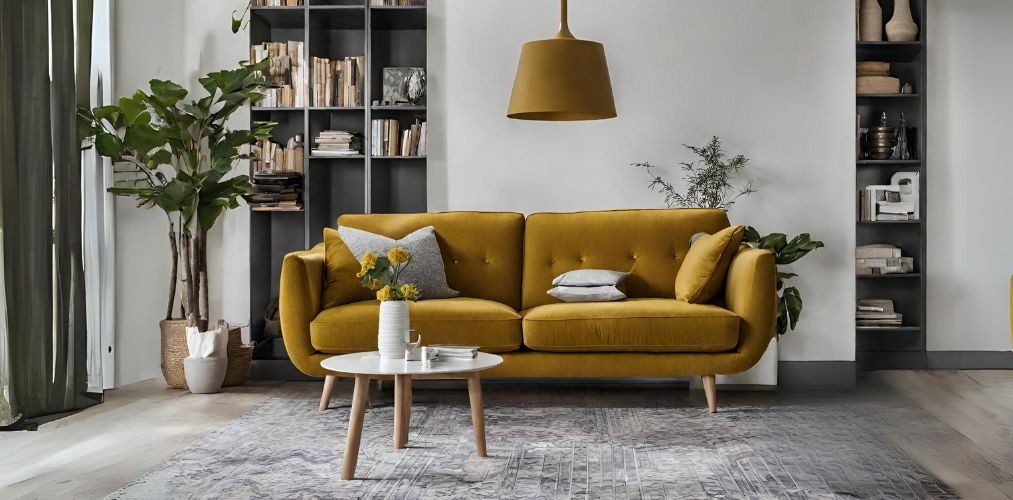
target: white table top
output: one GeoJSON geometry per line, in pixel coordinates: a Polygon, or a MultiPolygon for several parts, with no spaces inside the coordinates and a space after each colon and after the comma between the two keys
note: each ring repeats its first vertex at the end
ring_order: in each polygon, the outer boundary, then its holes
{"type": "Polygon", "coordinates": [[[460,373],[481,371],[499,365],[503,361],[500,356],[479,352],[476,358],[460,360],[454,359],[432,360],[429,366],[423,366],[423,361],[405,361],[401,359],[381,359],[378,352],[365,352],[333,356],[321,362],[323,368],[332,371],[354,374],[373,375],[414,375],[460,373]]]}

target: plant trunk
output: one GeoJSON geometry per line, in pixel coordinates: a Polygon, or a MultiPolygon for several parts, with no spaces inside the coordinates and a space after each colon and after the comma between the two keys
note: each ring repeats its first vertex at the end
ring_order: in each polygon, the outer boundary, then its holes
{"type": "Polygon", "coordinates": [[[176,289],[178,277],[178,271],[179,255],[174,224],[170,218],[170,226],[168,235],[170,244],[172,263],[169,287],[168,301],[165,319],[171,320],[175,301],[176,289]]]}
{"type": "Polygon", "coordinates": [[[198,232],[199,250],[197,254],[198,262],[198,274],[200,281],[199,293],[200,307],[200,318],[205,321],[209,321],[209,289],[207,271],[207,234],[206,230],[202,228],[198,228],[198,232]]]}
{"type": "Polygon", "coordinates": [[[194,238],[188,229],[183,229],[182,233],[181,242],[182,258],[184,266],[184,274],[183,281],[185,297],[185,316],[188,326],[197,326],[198,318],[197,304],[198,300],[196,285],[197,285],[195,276],[193,263],[194,259],[194,238]]]}

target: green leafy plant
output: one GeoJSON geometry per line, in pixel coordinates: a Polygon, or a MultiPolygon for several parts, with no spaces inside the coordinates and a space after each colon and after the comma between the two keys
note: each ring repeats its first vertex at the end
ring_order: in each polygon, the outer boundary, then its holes
{"type": "Polygon", "coordinates": [[[687,188],[684,193],[677,190],[675,186],[656,173],[656,166],[649,163],[633,163],[635,167],[644,168],[650,177],[649,188],[663,194],[666,205],[670,208],[676,207],[687,208],[718,208],[728,211],[738,198],[752,194],[756,191],[749,180],[739,187],[732,183],[747,165],[750,160],[741,154],[728,158],[723,150],[719,137],[713,136],[709,143],[701,147],[683,145],[701,159],[693,162],[680,162],[687,188]]]}
{"type": "Polygon", "coordinates": [[[181,312],[191,325],[208,320],[207,235],[225,210],[238,208],[240,198],[255,191],[246,175],[229,176],[237,162],[251,158],[247,145],[270,136],[275,122],[256,122],[252,130],[230,130],[226,125],[228,118],[241,107],[258,102],[265,97],[257,90],[266,83],[262,74],[267,61],[256,64],[241,63],[239,68],[209,73],[198,80],[208,95],[197,99],[185,100],[190,92],[175,82],[154,79],[149,82],[150,93],[138,89],[132,96],[122,98],[114,105],[78,109],[78,130],[83,149],[94,146],[101,155],[109,158],[121,169],[135,172],[140,181],[129,187],[117,186],[108,190],[115,195],[136,198],[139,207],[161,209],[169,220],[169,240],[172,264],[166,319],[171,319],[174,307],[177,281],[181,282],[181,312]],[[182,278],[177,280],[181,263],[182,278]]]}
{"type": "Polygon", "coordinates": [[[778,294],[777,311],[777,319],[774,332],[779,336],[795,329],[803,309],[803,300],[800,292],[795,286],[785,287],[786,281],[797,276],[795,273],[784,271],[782,266],[787,266],[803,258],[815,249],[824,247],[824,242],[812,240],[809,233],[802,233],[789,240],[786,234],[780,233],[773,233],[763,236],[753,227],[749,226],[745,230],[743,242],[751,246],[764,249],[770,251],[774,254],[777,267],[776,280],[776,289],[778,294]]]}

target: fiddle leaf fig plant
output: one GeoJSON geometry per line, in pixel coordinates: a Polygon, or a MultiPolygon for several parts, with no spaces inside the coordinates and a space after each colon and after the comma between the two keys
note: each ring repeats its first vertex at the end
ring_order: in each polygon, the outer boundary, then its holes
{"type": "Polygon", "coordinates": [[[256,122],[251,130],[230,130],[227,125],[228,118],[241,107],[261,101],[266,96],[258,91],[265,83],[264,72],[267,60],[256,64],[241,63],[239,68],[212,72],[198,80],[208,95],[186,101],[189,92],[176,82],[154,79],[149,82],[150,91],[138,90],[131,96],[122,98],[114,105],[78,109],[78,132],[83,148],[95,147],[100,154],[111,159],[120,171],[135,172],[137,180],[131,184],[109,188],[110,193],[136,199],[139,207],[161,209],[169,220],[169,240],[172,262],[166,320],[173,315],[179,269],[182,263],[181,313],[192,327],[208,319],[207,234],[226,210],[239,208],[239,198],[255,192],[247,175],[229,176],[239,161],[250,159],[248,145],[270,136],[275,122],[256,122]]]}
{"type": "Polygon", "coordinates": [[[789,330],[794,330],[803,311],[803,302],[799,289],[793,286],[785,287],[785,282],[799,275],[783,270],[783,266],[789,265],[799,260],[818,248],[824,247],[824,242],[812,240],[809,233],[802,233],[789,240],[785,233],[773,233],[762,236],[753,226],[747,226],[744,233],[743,242],[753,247],[768,250],[774,254],[777,268],[775,284],[778,296],[775,332],[778,338],[789,330]]]}

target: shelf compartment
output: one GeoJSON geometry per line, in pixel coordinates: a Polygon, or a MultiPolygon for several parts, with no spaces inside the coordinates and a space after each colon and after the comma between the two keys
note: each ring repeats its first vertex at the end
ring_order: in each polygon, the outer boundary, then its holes
{"type": "Polygon", "coordinates": [[[917,60],[924,46],[920,41],[906,42],[894,42],[883,41],[879,42],[857,42],[856,49],[857,61],[911,62],[917,60]]]}
{"type": "Polygon", "coordinates": [[[373,29],[386,30],[425,30],[427,22],[426,15],[426,6],[376,6],[370,7],[371,13],[371,22],[373,29]]]}
{"type": "Polygon", "coordinates": [[[855,164],[862,166],[920,166],[922,161],[918,159],[902,160],[880,160],[864,159],[862,160],[857,160],[855,164]]]}
{"type": "Polygon", "coordinates": [[[425,212],[427,208],[427,171],[425,163],[410,160],[403,157],[384,157],[379,161],[374,163],[371,169],[371,213],[410,213],[425,212]]]}
{"type": "Polygon", "coordinates": [[[251,8],[251,25],[262,25],[272,29],[292,30],[297,29],[302,29],[304,25],[304,8],[301,6],[290,7],[286,6],[280,7],[255,7],[251,8]]]}
{"type": "Polygon", "coordinates": [[[364,6],[358,5],[315,5],[309,7],[309,16],[311,28],[330,30],[358,30],[360,31],[365,29],[365,10],[364,6]]]}

